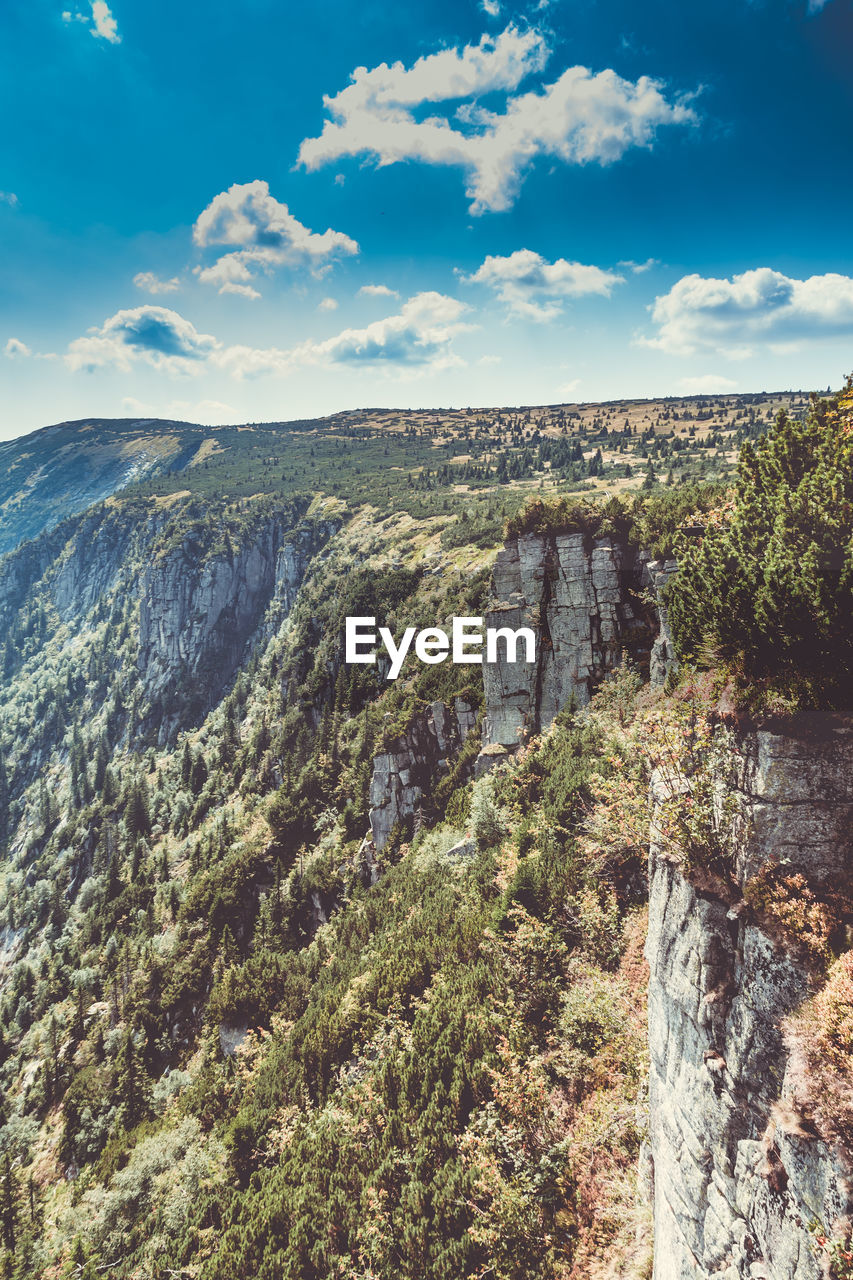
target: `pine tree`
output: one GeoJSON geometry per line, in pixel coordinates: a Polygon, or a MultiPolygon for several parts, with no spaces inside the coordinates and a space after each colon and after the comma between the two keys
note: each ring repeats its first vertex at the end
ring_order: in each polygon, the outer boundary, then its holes
{"type": "Polygon", "coordinates": [[[99,736],[95,754],[92,784],[95,792],[100,793],[104,786],[105,778],[108,762],[108,758],[105,744],[103,738],[99,736]]]}
{"type": "Polygon", "coordinates": [[[204,756],[200,753],[192,765],[190,777],[190,788],[194,796],[198,797],[201,793],[208,778],[208,771],[204,756]]]}
{"type": "Polygon", "coordinates": [[[147,783],[141,775],[136,775],[129,786],[124,811],[124,821],[131,836],[140,837],[147,837],[151,831],[151,821],[147,783]]]}
{"type": "Polygon", "coordinates": [[[16,1247],[20,1207],[19,1202],[19,1191],[16,1172],[13,1167],[10,1155],[7,1151],[3,1161],[3,1171],[0,1177],[0,1226],[6,1248],[14,1253],[16,1247]]]}
{"type": "Polygon", "coordinates": [[[138,1051],[132,1030],[128,1028],[116,1057],[115,1068],[114,1098],[119,1110],[119,1116],[125,1129],[132,1129],[149,1114],[150,1084],[138,1051]]]}

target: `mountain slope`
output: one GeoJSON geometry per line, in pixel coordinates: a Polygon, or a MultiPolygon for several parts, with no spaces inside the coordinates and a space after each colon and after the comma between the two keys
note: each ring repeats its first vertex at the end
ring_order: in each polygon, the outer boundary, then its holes
{"type": "Polygon", "coordinates": [[[322,419],[217,427],[160,419],[92,419],[61,423],[0,444],[0,554],[128,486],[157,477],[195,473],[191,488],[201,484],[200,469],[207,470],[213,461],[226,464],[215,468],[217,482],[240,487],[269,476],[276,461],[275,484],[292,479],[309,489],[322,462],[302,440],[306,432],[336,443],[378,435],[391,439],[398,457],[385,469],[425,461],[417,437],[467,438],[486,424],[501,423],[504,443],[517,444],[541,430],[593,438],[604,424],[623,426],[630,423],[636,435],[647,429],[665,432],[677,421],[683,434],[707,436],[712,428],[726,432],[766,424],[779,407],[800,411],[806,402],[801,394],[786,393],[779,395],[708,398],[514,410],[416,411],[370,410],[338,414],[322,419]]]}
{"type": "Polygon", "coordinates": [[[247,451],[134,486],[41,534],[1,560],[0,836],[6,852],[0,901],[0,1261],[9,1277],[73,1276],[418,1280],[643,1280],[707,1280],[728,1265],[732,1276],[790,1280],[781,1236],[797,1247],[797,1280],[842,1275],[849,1084],[849,732],[817,750],[798,730],[796,699],[848,698],[838,672],[766,670],[777,616],[803,622],[802,601],[816,600],[839,667],[850,668],[845,595],[809,554],[762,583],[767,622],[731,648],[756,558],[795,512],[801,549],[849,542],[849,412],[839,401],[744,452],[736,490],[679,482],[624,491],[619,445],[701,472],[707,445],[672,450],[675,437],[594,436],[517,437],[516,420],[471,428],[449,451],[442,435],[293,432],[285,455],[247,451]],[[392,628],[446,626],[449,616],[510,616],[535,630],[540,658],[513,671],[407,661],[396,682],[386,667],[343,664],[344,618],[372,614],[392,628]],[[776,761],[796,757],[800,805],[775,805],[776,761]],[[658,614],[662,588],[677,642],[707,669],[677,669],[658,614]],[[767,1047],[786,1084],[757,1077],[749,1046],[767,1047]],[[815,849],[814,865],[773,860],[773,849],[815,849]],[[697,599],[705,624],[697,642],[680,602],[697,599]],[[677,1168],[705,1190],[682,1206],[677,1168]],[[701,1128],[682,1151],[683,1115],[697,1113],[701,1128]],[[653,978],[649,1009],[642,948],[648,934],[653,978]],[[752,720],[771,718],[773,759],[752,720]],[[789,1041],[773,1010],[802,1018],[789,1041]],[[597,450],[617,496],[601,494],[597,450]],[[652,1213],[665,1246],[650,1256],[652,1213]]]}

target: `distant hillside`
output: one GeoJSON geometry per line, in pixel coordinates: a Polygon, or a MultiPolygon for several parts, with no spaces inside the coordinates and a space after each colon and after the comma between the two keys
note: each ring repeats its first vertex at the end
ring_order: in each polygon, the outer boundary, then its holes
{"type": "MultiPolygon", "coordinates": [[[[237,495],[283,488],[342,493],[342,484],[368,472],[383,484],[371,487],[370,500],[378,503],[411,488],[408,478],[421,475],[431,462],[469,467],[457,490],[495,480],[551,479],[558,471],[551,456],[528,456],[541,439],[567,437],[583,449],[601,443],[604,469],[618,461],[614,453],[608,460],[607,441],[619,437],[619,452],[625,454],[629,437],[634,436],[633,450],[646,461],[645,436],[679,436],[684,463],[694,444],[707,450],[709,436],[724,450],[768,426],[781,406],[799,416],[808,404],[805,393],[762,393],[533,407],[442,410],[361,409],[317,419],[217,427],[160,419],[87,419],[57,424],[0,445],[0,555],[126,487],[161,479],[160,493],[179,487],[237,495]],[[374,440],[374,450],[360,448],[357,461],[342,444],[344,440],[374,440]],[[490,466],[498,451],[506,456],[502,469],[490,466]],[[489,471],[476,474],[485,457],[489,471]]],[[[729,466],[735,458],[729,450],[723,462],[729,466]]],[[[575,470],[567,480],[586,479],[575,470]]],[[[593,482],[602,477],[596,465],[593,482]]]]}

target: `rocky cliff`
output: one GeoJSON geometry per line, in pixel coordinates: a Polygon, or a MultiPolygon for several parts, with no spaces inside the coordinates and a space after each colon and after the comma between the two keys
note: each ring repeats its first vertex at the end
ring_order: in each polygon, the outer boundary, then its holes
{"type": "Polygon", "coordinates": [[[787,876],[801,876],[819,897],[849,882],[853,861],[853,725],[825,717],[802,722],[785,732],[755,731],[741,742],[744,762],[740,796],[748,826],[729,892],[692,882],[654,846],[650,862],[650,925],[646,952],[649,965],[650,1097],[650,1145],[655,1227],[655,1280],[817,1280],[827,1274],[816,1256],[815,1234],[830,1234],[851,1208],[851,1171],[841,1151],[810,1120],[807,1084],[794,1042],[785,1034],[784,1021],[808,996],[816,977],[813,959],[751,907],[750,887],[767,867],[780,866],[787,876]]]}
{"type": "Polygon", "coordinates": [[[370,792],[370,820],[372,841],[377,853],[384,849],[395,826],[414,820],[415,830],[421,801],[428,798],[431,787],[460,749],[466,738],[476,725],[476,714],[465,700],[456,697],[452,708],[439,700],[414,717],[404,732],[389,742],[385,751],[374,758],[370,792]]]}
{"type": "MultiPolygon", "coordinates": [[[[483,667],[486,705],[484,725],[484,760],[515,749],[524,737],[550,725],[558,712],[572,700],[578,706],[585,705],[598,682],[628,654],[642,666],[649,666],[652,647],[660,628],[655,609],[646,604],[642,592],[655,592],[675,566],[659,564],[615,536],[591,539],[581,533],[530,534],[511,537],[496,559],[493,572],[493,599],[485,625],[497,628],[531,627],[537,638],[535,661],[517,661],[510,663],[504,643],[498,645],[499,662],[483,667]]],[[[661,683],[672,657],[672,647],[662,632],[655,653],[652,676],[661,683]]]]}
{"type": "Polygon", "coordinates": [[[292,515],[272,513],[237,543],[231,540],[212,551],[199,545],[189,533],[145,569],[140,590],[138,666],[150,711],[145,728],[156,733],[161,744],[171,740],[180,725],[201,716],[212,707],[236,671],[247,645],[271,605],[279,621],[290,609],[313,556],[339,526],[321,520],[293,531],[292,515]]]}

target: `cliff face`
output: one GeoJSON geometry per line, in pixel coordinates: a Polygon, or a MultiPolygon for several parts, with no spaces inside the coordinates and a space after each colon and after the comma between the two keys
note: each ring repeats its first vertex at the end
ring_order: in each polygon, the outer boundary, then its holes
{"type": "MultiPolygon", "coordinates": [[[[499,662],[483,667],[486,707],[484,742],[487,757],[515,749],[523,737],[550,725],[558,712],[573,698],[576,705],[586,705],[597,682],[628,653],[642,664],[648,662],[658,626],[654,614],[641,603],[640,591],[654,589],[666,576],[664,567],[611,536],[588,541],[582,533],[549,535],[527,534],[511,538],[497,557],[493,573],[493,602],[485,620],[488,627],[531,627],[537,638],[535,662],[520,661],[508,662],[502,641],[498,647],[499,662]]],[[[658,647],[653,675],[662,682],[672,653],[658,647]]]]}
{"type": "Polygon", "coordinates": [[[237,669],[246,648],[269,606],[274,605],[277,617],[288,613],[314,554],[338,527],[330,522],[320,522],[299,530],[285,542],[292,525],[285,519],[272,515],[237,545],[210,555],[201,551],[189,536],[144,571],[140,592],[138,665],[147,701],[151,708],[146,729],[156,728],[160,744],[170,741],[181,724],[205,714],[214,704],[237,669]]]}
{"type": "Polygon", "coordinates": [[[372,842],[379,853],[387,843],[395,824],[416,818],[421,800],[429,794],[430,788],[458,752],[469,732],[476,726],[476,715],[467,702],[457,697],[452,708],[439,701],[432,704],[427,711],[415,716],[405,731],[388,745],[388,749],[374,759],[370,793],[370,819],[372,842]]]}
{"type": "MultiPolygon", "coordinates": [[[[852,1208],[850,1171],[840,1153],[823,1141],[809,1124],[789,1120],[802,1112],[802,1072],[780,1024],[808,996],[812,970],[791,944],[775,940],[752,918],[742,899],[726,899],[695,887],[653,847],[650,862],[650,923],[646,954],[649,964],[650,1124],[655,1226],[655,1280],[816,1280],[824,1274],[814,1252],[814,1226],[829,1229],[852,1208]]],[[[758,731],[743,742],[745,765],[741,798],[750,828],[735,870],[738,888],[776,858],[828,890],[849,878],[853,867],[853,728],[849,723],[826,721],[784,735],[758,731]]]]}

